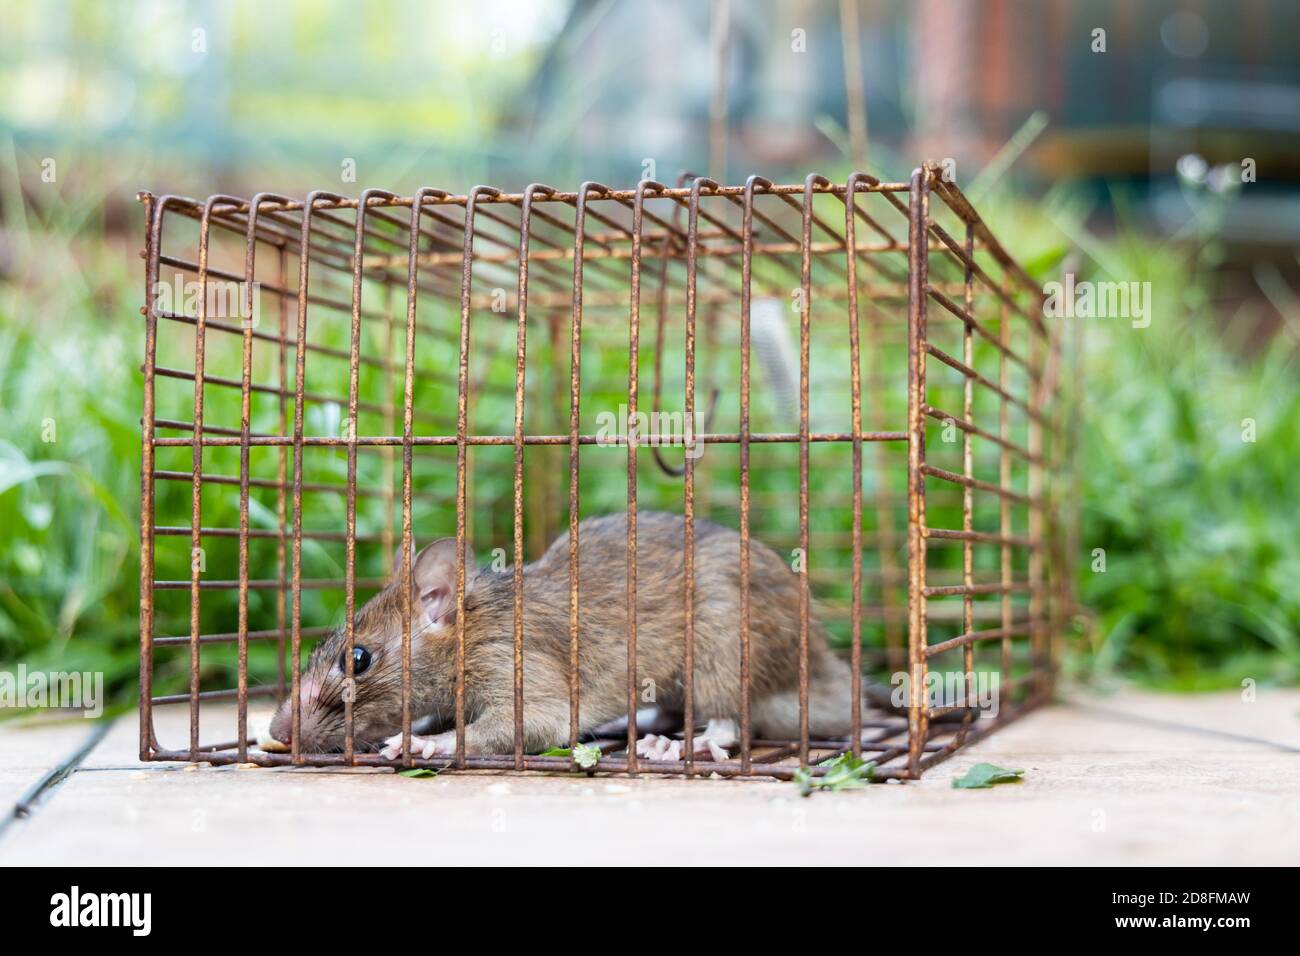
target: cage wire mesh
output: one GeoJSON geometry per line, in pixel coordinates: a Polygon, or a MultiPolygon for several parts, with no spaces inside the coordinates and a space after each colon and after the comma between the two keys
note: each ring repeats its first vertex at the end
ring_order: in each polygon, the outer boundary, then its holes
{"type": "MultiPolygon", "coordinates": [[[[738,752],[724,759],[643,760],[634,751],[639,689],[633,652],[626,675],[628,735],[600,740],[600,771],[787,777],[845,752],[876,761],[876,779],[910,778],[1032,707],[1051,693],[1053,635],[1060,635],[1072,601],[1051,477],[1063,455],[1058,336],[1043,321],[1040,289],[1009,256],[956,185],[927,163],[907,182],[882,182],[861,172],[838,184],[816,175],[783,186],[754,175],[738,186],[685,175],[675,187],[644,180],[631,190],[586,183],[570,193],[535,183],[519,194],[479,185],[464,196],[427,188],[407,197],[371,188],[356,200],[320,190],[302,200],[271,194],[192,199],[141,194],[147,225],[141,544],[141,759],[319,765],[391,763],[354,745],[350,698],[342,753],[264,753],[255,748],[248,711],[299,694],[300,667],[312,643],[340,627],[351,643],[354,611],[388,579],[398,546],[452,535],[498,563],[533,559],[582,517],[655,508],[713,520],[789,556],[800,577],[800,637],[820,617],[858,682],[908,674],[913,692],[891,711],[853,699],[861,735],[824,739],[760,739],[749,733],[746,686],[738,752]],[[188,706],[188,740],[159,742],[154,712],[188,706]],[[997,675],[997,716],[978,714],[976,673],[997,675]]],[[[399,756],[394,765],[567,771],[574,758],[524,753],[517,686],[513,754],[466,753],[462,729],[454,757],[399,756]]],[[[578,742],[580,615],[571,592],[570,747],[578,742]]],[[[734,637],[748,663],[752,603],[744,587],[734,637]]],[[[635,522],[629,521],[628,592],[636,594],[635,522]]],[[[457,676],[457,726],[465,726],[463,654],[457,676]]],[[[402,679],[404,725],[411,726],[409,668],[402,679]]],[[[626,638],[635,646],[636,604],[631,600],[626,638]]],[[[690,702],[693,664],[680,675],[690,702]]]]}

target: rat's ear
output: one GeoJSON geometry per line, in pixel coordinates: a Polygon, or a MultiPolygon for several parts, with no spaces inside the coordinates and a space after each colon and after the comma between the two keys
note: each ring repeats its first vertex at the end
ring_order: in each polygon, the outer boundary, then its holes
{"type": "MultiPolygon", "coordinates": [[[[400,540],[394,552],[392,563],[391,577],[395,581],[403,574],[406,566],[405,555],[405,546],[400,540]]],[[[412,542],[412,549],[418,548],[418,544],[413,537],[412,542]]]]}
{"type": "MultiPolygon", "coordinates": [[[[444,538],[436,541],[416,553],[417,569],[421,559],[428,555],[438,549],[442,548],[451,549],[448,558],[454,562],[454,538],[444,538]]],[[[396,584],[405,571],[405,547],[400,542],[394,552],[392,563],[391,578],[396,584]]],[[[466,557],[467,581],[476,569],[475,559],[471,544],[467,540],[466,545],[466,557]]],[[[455,566],[453,562],[452,571],[454,579],[455,566]]],[[[413,539],[412,546],[416,544],[413,539]]]]}
{"type": "MultiPolygon", "coordinates": [[[[454,623],[456,607],[456,578],[457,570],[455,538],[443,538],[427,546],[417,554],[413,567],[414,597],[420,612],[435,629],[454,623]]],[[[467,589],[476,569],[472,548],[467,541],[465,552],[465,571],[467,589]]],[[[402,573],[399,564],[395,573],[402,573]]]]}

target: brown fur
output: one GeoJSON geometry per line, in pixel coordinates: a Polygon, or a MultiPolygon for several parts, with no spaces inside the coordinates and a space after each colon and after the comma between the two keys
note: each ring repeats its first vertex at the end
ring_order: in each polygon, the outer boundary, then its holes
{"type": "MultiPolygon", "coordinates": [[[[579,524],[580,728],[582,732],[627,714],[627,516],[619,514],[589,519],[579,524]]],[[[684,600],[684,521],[680,515],[643,511],[637,517],[637,704],[679,711],[683,708],[684,600]]],[[[523,570],[523,677],[525,750],[534,751],[566,742],[569,734],[568,666],[570,634],[568,533],[523,570]]],[[[699,724],[713,717],[740,718],[740,537],[735,531],[698,518],[695,523],[694,654],[694,717],[699,724]]],[[[466,741],[468,750],[491,753],[513,751],[514,675],[514,573],[467,568],[465,638],[466,741]]],[[[751,538],[751,722],[755,737],[798,736],[799,580],[776,551],[751,538]]],[[[355,679],[354,732],[357,749],[368,749],[401,730],[401,625],[404,603],[400,586],[394,581],[363,607],[354,621],[355,644],[372,652],[371,668],[355,679]]],[[[412,717],[430,717],[435,726],[450,726],[454,710],[456,627],[450,626],[412,635],[412,717]]],[[[812,736],[845,736],[850,729],[849,668],[830,651],[820,623],[809,620],[810,723],[812,736]]],[[[318,645],[304,673],[323,689],[316,699],[304,700],[302,749],[336,749],[342,745],[343,717],[338,659],[346,644],[340,631],[318,645]]],[[[283,703],[271,730],[281,740],[288,736],[289,701],[283,703]]]]}

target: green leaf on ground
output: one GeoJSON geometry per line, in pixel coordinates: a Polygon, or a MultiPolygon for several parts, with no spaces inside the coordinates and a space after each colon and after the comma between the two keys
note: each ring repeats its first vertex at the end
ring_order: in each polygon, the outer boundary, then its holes
{"type": "Polygon", "coordinates": [[[818,766],[825,769],[822,775],[813,775],[809,770],[802,768],[796,771],[793,779],[801,796],[808,797],[815,790],[846,790],[864,788],[873,776],[876,764],[847,753],[821,762],[818,766]]]}
{"type": "Polygon", "coordinates": [[[972,789],[988,788],[996,784],[1022,781],[1024,770],[1018,769],[1008,770],[989,763],[980,763],[973,766],[962,777],[953,777],[952,784],[953,788],[972,789]]]}
{"type": "Polygon", "coordinates": [[[437,776],[438,772],[429,768],[410,768],[398,772],[399,776],[415,778],[428,778],[437,776]]]}

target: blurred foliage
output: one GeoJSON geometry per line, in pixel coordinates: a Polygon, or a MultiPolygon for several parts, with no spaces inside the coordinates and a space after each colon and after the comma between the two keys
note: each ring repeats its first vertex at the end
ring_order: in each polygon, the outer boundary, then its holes
{"type": "Polygon", "coordinates": [[[140,272],[117,244],[80,241],[84,230],[95,233],[99,195],[85,195],[76,204],[57,200],[40,212],[26,203],[18,188],[17,161],[11,146],[4,161],[2,199],[9,216],[5,233],[6,278],[0,289],[0,477],[0,660],[26,660],[31,667],[101,671],[119,699],[137,670],[132,647],[138,644],[137,606],[139,479],[139,380],[131,314],[140,272]]]}
{"type": "MultiPolygon", "coordinates": [[[[1300,311],[1294,298],[1269,289],[1284,323],[1276,336],[1252,342],[1250,310],[1217,303],[1213,269],[1223,250],[1214,237],[1215,215],[1232,197],[1210,196],[1194,231],[1177,242],[1155,243],[1126,223],[1116,242],[1102,243],[1075,224],[1070,229],[1091,259],[1089,278],[1150,281],[1155,313],[1150,328],[1134,329],[1122,321],[1088,329],[1079,463],[1083,480],[1080,594],[1095,617],[1079,665],[1088,671],[1132,676],[1165,687],[1189,690],[1240,685],[1243,680],[1295,682],[1300,673],[1300,511],[1292,505],[1300,499],[1300,385],[1296,357],[1300,342],[1300,311]],[[1091,571],[1093,548],[1105,548],[1105,573],[1091,571]]],[[[1265,287],[1272,270],[1262,267],[1256,276],[1265,287]]]]}

